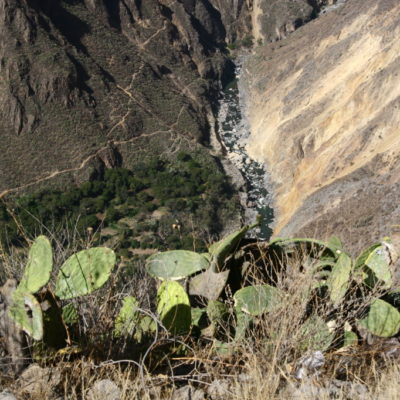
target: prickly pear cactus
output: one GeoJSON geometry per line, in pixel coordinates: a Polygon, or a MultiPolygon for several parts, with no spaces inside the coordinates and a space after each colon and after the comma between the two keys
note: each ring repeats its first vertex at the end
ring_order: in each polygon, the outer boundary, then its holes
{"type": "Polygon", "coordinates": [[[172,251],[168,251],[156,254],[148,258],[146,264],[149,274],[160,279],[178,280],[189,276],[205,269],[209,266],[209,260],[203,255],[191,251],[179,250],[174,250],[172,251]]]}
{"type": "Polygon", "coordinates": [[[57,279],[55,293],[60,299],[69,299],[89,294],[103,286],[107,281],[115,264],[116,258],[115,253],[111,249],[103,247],[97,247],[81,251],[68,258],[62,266],[59,272],[57,279]]]}
{"type": "Polygon", "coordinates": [[[357,259],[355,265],[356,269],[360,268],[366,273],[365,282],[369,287],[374,287],[378,281],[384,284],[384,288],[390,288],[392,284],[391,259],[391,258],[387,243],[380,243],[372,246],[363,252],[357,259]]]}
{"type": "Polygon", "coordinates": [[[207,305],[207,315],[211,323],[208,329],[211,337],[226,337],[229,330],[228,324],[229,316],[229,311],[227,305],[219,301],[209,301],[207,305]]]}
{"type": "Polygon", "coordinates": [[[123,303],[119,313],[115,321],[114,336],[118,337],[131,335],[134,331],[136,326],[140,319],[140,315],[138,311],[139,304],[136,298],[132,296],[128,296],[123,299],[123,303]]]}
{"type": "Polygon", "coordinates": [[[335,336],[335,332],[331,331],[328,325],[322,318],[317,315],[313,315],[305,321],[299,330],[300,335],[299,340],[299,347],[302,351],[306,351],[310,350],[317,351],[315,350],[323,351],[329,348],[333,341],[335,336]]]}
{"type": "Polygon", "coordinates": [[[337,255],[337,243],[329,243],[331,242],[326,243],[322,241],[314,239],[306,238],[280,238],[278,237],[271,241],[269,245],[273,245],[283,247],[289,247],[295,245],[308,245],[313,247],[316,249],[326,249],[335,256],[337,255]]]}
{"type": "Polygon", "coordinates": [[[46,236],[38,236],[35,240],[30,249],[28,257],[28,261],[25,270],[18,288],[19,290],[31,293],[35,293],[43,287],[49,280],[53,264],[52,257],[52,250],[50,242],[46,236]]]}
{"type": "Polygon", "coordinates": [[[43,337],[43,317],[40,305],[34,296],[30,293],[17,289],[14,293],[12,299],[12,303],[9,310],[9,315],[19,327],[35,340],[41,340],[43,337]]]}
{"type": "Polygon", "coordinates": [[[329,289],[330,296],[332,303],[336,306],[341,302],[345,295],[349,286],[350,282],[350,277],[352,269],[352,262],[351,257],[344,253],[341,253],[338,258],[336,264],[334,265],[327,281],[327,285],[329,289]]]}
{"type": "Polygon", "coordinates": [[[157,294],[157,311],[161,321],[166,328],[173,334],[184,334],[189,332],[191,324],[191,309],[188,295],[182,286],[177,281],[164,281],[159,288],[157,294]]]}
{"type": "Polygon", "coordinates": [[[223,323],[226,319],[229,313],[228,307],[223,303],[219,301],[209,301],[207,305],[207,314],[211,322],[215,324],[223,324],[223,323]]]}
{"type": "Polygon", "coordinates": [[[328,239],[327,244],[331,249],[336,249],[337,252],[341,252],[343,248],[343,245],[341,241],[338,237],[334,236],[332,236],[328,239]]]}
{"type": "Polygon", "coordinates": [[[62,318],[63,322],[67,325],[73,325],[79,322],[79,315],[78,311],[76,307],[73,303],[69,303],[62,308],[62,318]]]}
{"type": "Polygon", "coordinates": [[[356,333],[350,330],[346,330],[344,331],[343,340],[343,347],[347,347],[357,345],[358,341],[358,337],[356,333]]]}
{"type": "Polygon", "coordinates": [[[242,312],[253,316],[257,316],[267,312],[272,311],[279,307],[282,294],[278,289],[269,285],[256,285],[245,287],[239,290],[234,294],[235,310],[238,313],[242,312]]]}
{"type": "Polygon", "coordinates": [[[380,299],[376,299],[371,305],[370,309],[366,317],[359,322],[360,326],[366,329],[371,333],[377,336],[384,337],[391,337],[395,335],[399,332],[400,328],[400,312],[394,307],[385,301],[380,299]]]}
{"type": "Polygon", "coordinates": [[[245,336],[246,332],[254,317],[258,316],[266,312],[272,311],[276,309],[280,306],[280,301],[282,298],[282,293],[276,288],[269,285],[256,285],[242,288],[234,294],[235,310],[237,322],[235,337],[236,341],[242,340],[245,336]]]}
{"type": "Polygon", "coordinates": [[[221,268],[223,265],[227,256],[237,247],[243,237],[244,237],[248,230],[254,228],[257,224],[243,227],[241,230],[234,232],[221,240],[213,244],[209,247],[209,251],[218,267],[221,268]]]}

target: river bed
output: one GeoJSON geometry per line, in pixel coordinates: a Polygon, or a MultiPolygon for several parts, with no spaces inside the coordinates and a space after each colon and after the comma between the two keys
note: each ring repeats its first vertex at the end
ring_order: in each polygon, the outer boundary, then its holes
{"type": "Polygon", "coordinates": [[[244,218],[246,224],[254,223],[258,217],[260,220],[260,228],[253,231],[251,235],[263,240],[269,240],[272,233],[270,226],[273,220],[273,211],[270,206],[271,202],[271,197],[267,189],[268,185],[268,177],[264,165],[252,159],[248,154],[246,150],[246,146],[250,135],[250,129],[245,117],[243,101],[238,86],[238,81],[240,77],[242,61],[239,58],[236,62],[235,74],[236,79],[221,92],[221,97],[218,115],[218,130],[219,136],[229,159],[241,173],[245,180],[247,192],[247,201],[244,205],[244,218]]]}

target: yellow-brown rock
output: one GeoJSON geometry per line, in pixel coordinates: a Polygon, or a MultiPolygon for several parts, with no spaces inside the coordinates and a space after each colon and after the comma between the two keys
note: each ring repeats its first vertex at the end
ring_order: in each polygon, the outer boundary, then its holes
{"type": "Polygon", "coordinates": [[[267,164],[274,186],[276,213],[275,234],[325,236],[336,233],[355,251],[369,242],[391,234],[400,222],[400,2],[396,0],[348,0],[343,7],[322,16],[296,31],[286,40],[256,49],[245,67],[244,81],[248,91],[248,115],[251,127],[249,150],[251,155],[267,164]]]}

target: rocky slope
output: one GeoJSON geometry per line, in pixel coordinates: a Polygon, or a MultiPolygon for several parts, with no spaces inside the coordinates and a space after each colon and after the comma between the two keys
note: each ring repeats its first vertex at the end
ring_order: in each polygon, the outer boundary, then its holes
{"type": "Polygon", "coordinates": [[[275,187],[275,201],[278,214],[275,233],[281,235],[310,235],[327,236],[335,232],[355,251],[368,242],[378,239],[395,231],[400,219],[398,200],[400,193],[400,143],[398,134],[400,97],[399,75],[400,70],[398,37],[400,33],[400,5],[397,0],[348,0],[345,5],[309,23],[282,42],[258,48],[247,64],[247,88],[250,94],[248,108],[252,132],[249,147],[251,154],[268,165],[275,187]]]}
{"type": "Polygon", "coordinates": [[[17,189],[55,182],[85,180],[102,168],[122,165],[126,167],[150,154],[173,154],[180,149],[195,149],[199,143],[208,144],[210,131],[209,120],[214,96],[227,70],[227,58],[222,53],[226,33],[219,13],[208,0],[187,1],[149,0],[144,1],[62,0],[3,0],[0,5],[0,136],[3,150],[0,159],[0,193],[9,193],[17,189]]]}

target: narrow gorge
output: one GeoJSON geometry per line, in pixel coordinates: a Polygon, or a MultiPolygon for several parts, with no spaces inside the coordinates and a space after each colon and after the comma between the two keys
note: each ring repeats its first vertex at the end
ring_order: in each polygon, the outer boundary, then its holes
{"type": "Polygon", "coordinates": [[[247,144],[250,134],[250,128],[246,119],[244,105],[246,101],[244,97],[244,93],[240,90],[239,85],[241,74],[242,64],[246,55],[236,57],[235,78],[221,94],[218,116],[218,134],[226,156],[230,161],[233,166],[237,168],[245,181],[243,191],[242,205],[244,222],[250,225],[259,218],[260,226],[256,231],[251,232],[252,235],[264,240],[268,240],[272,232],[270,226],[273,221],[273,210],[270,206],[271,202],[271,196],[268,190],[268,177],[263,164],[252,159],[247,152],[247,144]]]}

